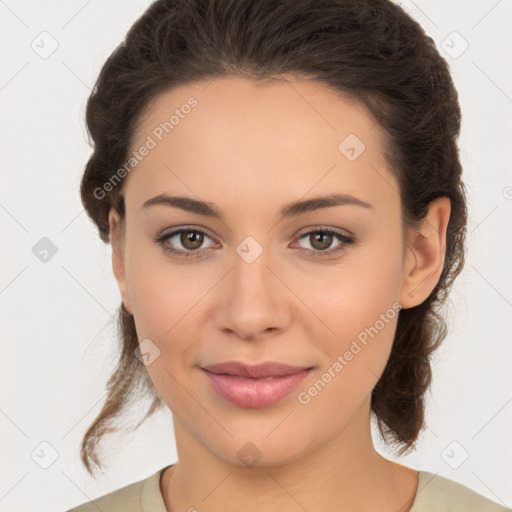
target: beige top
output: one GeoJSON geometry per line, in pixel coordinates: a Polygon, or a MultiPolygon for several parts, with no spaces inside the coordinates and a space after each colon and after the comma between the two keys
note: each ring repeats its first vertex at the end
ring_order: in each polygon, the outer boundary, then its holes
{"type": "MultiPolygon", "coordinates": [[[[512,509],[508,509],[486,498],[465,486],[456,482],[426,471],[418,471],[418,487],[413,505],[409,512],[512,512],[512,509]]],[[[87,502],[66,512],[168,512],[165,505],[160,489],[160,477],[162,472],[171,465],[157,471],[147,478],[133,483],[98,498],[92,502],[87,502]]]]}

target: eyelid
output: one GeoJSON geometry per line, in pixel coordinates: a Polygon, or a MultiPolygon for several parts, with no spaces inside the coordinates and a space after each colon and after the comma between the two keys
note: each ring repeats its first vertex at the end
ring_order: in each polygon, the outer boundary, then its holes
{"type": "Polygon", "coordinates": [[[326,232],[335,233],[343,237],[350,238],[355,237],[354,233],[348,230],[334,227],[326,225],[312,225],[304,227],[294,236],[299,238],[305,235],[313,232],[322,231],[326,232]]]}

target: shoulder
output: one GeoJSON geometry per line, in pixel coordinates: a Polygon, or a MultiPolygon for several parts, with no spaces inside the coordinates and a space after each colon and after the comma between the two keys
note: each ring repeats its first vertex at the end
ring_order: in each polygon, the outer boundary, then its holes
{"type": "Polygon", "coordinates": [[[436,474],[425,471],[418,471],[418,487],[415,500],[409,512],[511,512],[511,510],[481,495],[464,485],[436,474]]]}
{"type": "Polygon", "coordinates": [[[130,484],[97,498],[93,500],[88,501],[69,510],[66,512],[98,512],[98,510],[105,512],[167,512],[160,490],[160,478],[161,472],[166,468],[162,468],[148,477],[130,484]]]}
{"type": "Polygon", "coordinates": [[[140,501],[141,486],[142,481],[135,482],[90,501],[88,501],[66,512],[97,512],[100,510],[107,512],[123,512],[129,510],[135,512],[141,512],[140,501]]]}

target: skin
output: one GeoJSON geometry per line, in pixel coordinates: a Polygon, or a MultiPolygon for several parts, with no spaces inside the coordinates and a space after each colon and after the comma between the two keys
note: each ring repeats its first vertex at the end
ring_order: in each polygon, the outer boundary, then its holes
{"type": "MultiPolygon", "coordinates": [[[[125,224],[114,209],[109,212],[113,269],[125,307],[134,315],[139,342],[148,337],[161,353],[146,369],[173,416],[179,461],[162,475],[160,486],[168,510],[279,511],[321,510],[356,511],[406,511],[411,507],[417,488],[417,472],[384,458],[374,449],[370,427],[370,395],[388,360],[399,315],[390,320],[346,366],[307,404],[299,403],[297,393],[308,389],[350,346],[352,341],[398,301],[406,309],[422,303],[436,286],[443,266],[450,201],[443,197],[432,202],[426,219],[405,244],[401,227],[401,209],[398,186],[388,168],[382,149],[383,133],[365,108],[316,82],[294,78],[262,84],[238,77],[184,85],[158,96],[142,118],[132,147],[140,147],[153,130],[192,95],[199,103],[130,173],[123,185],[126,209],[125,224]],[[297,390],[277,404],[260,410],[237,407],[220,398],[211,388],[199,366],[231,360],[248,362],[274,361],[315,368],[297,390]],[[179,258],[168,254],[153,240],[159,234],[190,226],[210,232],[200,247],[201,257],[179,258]],[[279,221],[278,212],[285,203],[336,192],[350,194],[373,205],[371,209],[348,205],[325,208],[279,221]],[[224,213],[223,221],[163,205],[142,208],[144,201],[163,193],[186,196],[213,203],[224,213]],[[302,233],[323,227],[354,235],[359,242],[331,255],[315,258],[310,255],[322,251],[322,245],[302,233]],[[367,146],[357,159],[350,162],[337,148],[351,132],[367,146]],[[247,236],[253,237],[264,251],[249,265],[235,250],[247,236]],[[236,454],[250,441],[258,450],[260,458],[255,466],[247,467],[236,454]]],[[[180,251],[194,251],[194,244],[183,245],[178,235],[165,243],[180,251]]],[[[344,243],[335,237],[327,251],[344,243]]]]}

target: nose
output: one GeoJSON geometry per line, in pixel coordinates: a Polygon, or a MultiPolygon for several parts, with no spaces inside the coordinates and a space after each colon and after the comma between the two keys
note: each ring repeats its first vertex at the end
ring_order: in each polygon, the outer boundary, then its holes
{"type": "Polygon", "coordinates": [[[293,304],[291,299],[293,295],[283,282],[283,276],[279,276],[280,272],[277,265],[273,264],[269,253],[265,250],[253,261],[236,254],[233,261],[233,266],[217,291],[218,297],[215,317],[217,328],[240,339],[248,341],[254,341],[269,335],[274,335],[287,329],[293,316],[292,312],[293,304]]]}

